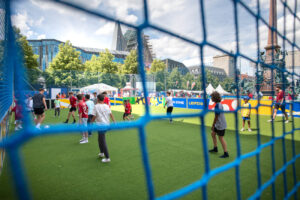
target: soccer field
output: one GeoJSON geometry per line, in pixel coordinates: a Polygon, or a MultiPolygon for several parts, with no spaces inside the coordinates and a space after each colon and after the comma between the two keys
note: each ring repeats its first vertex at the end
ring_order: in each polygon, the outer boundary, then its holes
{"type": "MultiPolygon", "coordinates": [[[[147,199],[147,193],[143,166],[142,162],[137,129],[113,131],[107,133],[107,141],[111,159],[111,163],[102,163],[97,156],[99,152],[96,132],[90,138],[88,144],[79,144],[80,133],[39,137],[25,144],[22,152],[29,184],[34,199],[147,199]]],[[[202,144],[202,138],[200,134],[199,118],[187,118],[185,119],[177,119],[171,124],[166,120],[151,121],[146,127],[148,151],[150,159],[156,197],[166,194],[189,184],[201,178],[204,171],[204,160],[202,144]]],[[[212,178],[208,184],[208,199],[236,199],[235,169],[233,168],[212,178]]],[[[242,198],[245,199],[255,193],[257,186],[257,178],[256,157],[252,157],[243,161],[240,166],[240,182],[242,198]]],[[[227,160],[218,158],[223,152],[209,155],[211,169],[219,167],[232,161],[236,158],[236,140],[234,120],[234,114],[225,114],[228,125],[225,136],[230,156],[227,160]]],[[[257,135],[256,114],[251,119],[253,132],[240,132],[240,146],[243,154],[254,150],[257,146],[257,135]]],[[[9,170],[9,164],[7,160],[0,178],[0,199],[16,199],[12,185],[12,180],[9,170]]],[[[267,147],[260,153],[260,162],[262,183],[270,179],[272,175],[271,147],[267,147]]],[[[267,143],[272,137],[271,124],[267,122],[270,116],[260,116],[261,143],[267,143]]],[[[283,164],[283,150],[282,140],[277,140],[274,146],[276,170],[280,169],[283,164]]],[[[45,124],[54,124],[63,122],[66,118],[67,109],[63,109],[60,118],[54,118],[54,110],[47,110],[45,124]]],[[[283,175],[281,173],[275,181],[276,199],[283,199],[284,195],[283,175]]],[[[210,129],[213,118],[213,113],[208,113],[205,118],[208,147],[212,148],[212,140],[210,134],[210,129]]],[[[285,145],[287,160],[292,158],[292,143],[290,136],[286,136],[285,145]]],[[[111,110],[118,121],[122,120],[124,106],[114,106],[111,110]]],[[[286,172],[288,189],[290,191],[294,182],[292,167],[291,165],[286,172]]],[[[278,117],[275,122],[275,136],[282,136],[282,118],[278,117]]],[[[201,188],[183,198],[185,199],[201,199],[201,188]]],[[[136,120],[143,112],[143,106],[134,104],[133,111],[136,120]]],[[[300,131],[296,131],[295,136],[296,155],[300,153],[300,131]]],[[[270,186],[262,194],[261,199],[271,199],[273,194],[270,186]]],[[[159,107],[151,107],[152,114],[165,113],[164,108],[159,107]]],[[[175,108],[173,113],[192,112],[197,112],[197,110],[191,110],[175,108]]],[[[296,164],[297,178],[300,179],[300,163],[299,158],[296,164]]],[[[295,118],[295,125],[298,129],[300,125],[300,119],[295,118]]],[[[292,122],[285,126],[286,132],[291,130],[292,122]]],[[[241,120],[239,120],[239,130],[241,127],[241,120]]],[[[218,142],[220,151],[221,146],[218,142]]]]}

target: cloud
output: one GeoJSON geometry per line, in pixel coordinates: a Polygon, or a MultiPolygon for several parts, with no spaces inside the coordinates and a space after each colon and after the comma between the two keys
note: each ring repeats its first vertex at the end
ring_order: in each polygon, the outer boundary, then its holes
{"type": "Polygon", "coordinates": [[[196,65],[197,56],[200,60],[199,55],[199,47],[190,44],[178,39],[173,37],[169,37],[164,35],[155,39],[150,39],[150,41],[156,54],[156,57],[161,59],[168,58],[169,58],[180,61],[187,61],[185,62],[192,65],[194,60],[196,65]]]}
{"type": "Polygon", "coordinates": [[[29,37],[34,33],[31,31],[30,24],[34,23],[29,18],[26,11],[22,13],[17,13],[16,15],[12,15],[12,17],[11,17],[13,25],[19,28],[20,30],[25,36],[29,37]]]}
{"type": "Polygon", "coordinates": [[[46,39],[46,35],[44,34],[42,34],[38,36],[37,39],[46,39]]]}
{"type": "Polygon", "coordinates": [[[109,23],[109,22],[107,23],[101,27],[96,30],[95,34],[101,36],[111,36],[113,35],[114,27],[114,23],[109,23]]]}
{"type": "Polygon", "coordinates": [[[40,19],[36,21],[34,25],[38,26],[42,25],[43,22],[45,18],[43,17],[40,18],[40,19]]]}

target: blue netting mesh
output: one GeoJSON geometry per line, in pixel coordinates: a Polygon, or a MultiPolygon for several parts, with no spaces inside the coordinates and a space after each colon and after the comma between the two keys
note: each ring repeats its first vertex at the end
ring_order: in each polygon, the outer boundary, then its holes
{"type": "MultiPolygon", "coordinates": [[[[149,111],[148,99],[146,98],[146,102],[145,106],[146,114],[137,121],[129,123],[121,123],[113,124],[108,127],[94,125],[87,128],[90,130],[97,130],[101,129],[116,130],[133,128],[137,128],[139,132],[139,139],[146,178],[149,199],[173,199],[181,197],[197,189],[202,188],[203,199],[207,199],[207,185],[210,179],[211,179],[219,174],[234,168],[235,172],[237,199],[241,199],[240,180],[240,165],[243,160],[252,157],[256,157],[257,169],[257,180],[258,186],[256,191],[249,199],[255,199],[259,198],[264,190],[270,186],[272,187],[273,199],[275,199],[275,181],[278,176],[283,174],[284,180],[284,195],[287,200],[293,196],[297,199],[297,191],[300,185],[300,181],[297,182],[295,161],[300,157],[300,154],[296,154],[294,136],[295,132],[300,130],[296,127],[292,118],[292,131],[286,133],[284,122],[282,136],[276,137],[274,134],[274,126],[272,122],[272,138],[268,143],[261,144],[260,137],[260,131],[258,128],[257,141],[257,148],[253,151],[245,154],[241,154],[241,150],[238,127],[238,111],[240,107],[234,112],[235,118],[235,130],[237,150],[237,156],[234,161],[217,168],[211,169],[209,160],[206,134],[206,130],[204,122],[205,116],[209,112],[206,99],[204,102],[204,109],[199,113],[174,115],[174,118],[189,117],[199,117],[201,121],[201,133],[205,167],[205,172],[202,178],[180,189],[160,197],[156,197],[151,172],[151,167],[147,150],[146,135],[145,126],[152,120],[164,118],[164,115],[160,115],[152,116],[149,111]],[[261,179],[260,164],[260,152],[267,147],[271,147],[272,165],[272,178],[263,183],[261,179]],[[276,171],[275,164],[274,144],[278,140],[282,140],[283,158],[283,166],[276,171]],[[285,149],[285,135],[292,135],[292,145],[293,155],[291,160],[287,160],[285,149]],[[288,191],[287,187],[286,170],[290,165],[293,169],[293,177],[294,181],[292,190],[288,191]]],[[[144,22],[140,25],[136,26],[109,16],[103,13],[88,9],[69,2],[57,0],[52,0],[60,6],[63,5],[107,20],[117,22],[123,25],[136,29],[138,42],[138,52],[139,70],[143,84],[144,96],[148,96],[146,84],[146,79],[143,60],[143,46],[142,31],[146,28],[150,28],[172,36],[199,47],[202,64],[201,68],[202,72],[202,82],[205,89],[205,66],[203,61],[204,47],[209,47],[222,52],[233,57],[235,66],[237,66],[237,59],[240,57],[256,64],[256,69],[260,65],[270,69],[289,74],[294,79],[299,77],[300,75],[295,73],[294,67],[292,72],[288,71],[284,68],[280,68],[274,64],[266,64],[260,58],[260,46],[259,23],[263,24],[273,31],[277,32],[278,36],[284,41],[283,49],[285,50],[285,44],[291,45],[292,50],[300,50],[299,44],[296,43],[296,22],[300,22],[300,18],[296,15],[297,11],[297,0],[295,0],[294,8],[289,7],[285,0],[279,0],[284,7],[284,19],[288,11],[293,17],[293,39],[291,40],[286,37],[286,31],[285,26],[283,34],[277,31],[274,27],[270,27],[267,21],[261,17],[259,0],[257,0],[257,13],[250,9],[242,0],[232,0],[234,11],[235,37],[236,46],[235,53],[227,51],[219,45],[211,43],[207,39],[207,30],[204,5],[205,0],[199,0],[200,4],[201,22],[203,37],[202,42],[197,42],[153,24],[149,22],[147,0],[143,0],[144,6],[144,22]],[[239,45],[239,31],[238,6],[243,7],[256,21],[257,47],[257,61],[241,53],[239,45]]],[[[18,94],[22,98],[24,88],[23,77],[24,71],[21,53],[16,45],[10,17],[10,1],[0,0],[0,15],[1,19],[0,36],[1,41],[0,52],[1,56],[0,71],[0,122],[5,117],[13,100],[13,94],[18,94]]],[[[20,199],[31,199],[31,195],[28,188],[22,165],[23,163],[19,153],[20,149],[25,142],[36,136],[50,134],[61,134],[82,131],[86,129],[85,127],[56,125],[48,129],[34,129],[28,115],[24,111],[24,130],[17,134],[13,134],[6,138],[3,138],[0,142],[0,148],[4,148],[8,153],[10,159],[14,182],[20,199]]],[[[237,67],[235,67],[235,81],[238,85],[237,67]]],[[[257,113],[257,127],[260,127],[259,115],[257,113]]],[[[256,111],[261,105],[259,102],[256,108],[256,111]]],[[[204,89],[204,98],[206,98],[206,92],[204,89]]],[[[239,98],[239,89],[237,92],[237,98],[239,98]]]]}

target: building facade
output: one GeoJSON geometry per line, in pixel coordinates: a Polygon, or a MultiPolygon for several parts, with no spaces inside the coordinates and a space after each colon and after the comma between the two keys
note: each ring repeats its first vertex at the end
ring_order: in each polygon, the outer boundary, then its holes
{"type": "MultiPolygon", "coordinates": [[[[44,71],[46,70],[46,69],[52,61],[54,57],[58,54],[59,50],[59,45],[63,43],[64,44],[65,43],[58,40],[52,39],[42,39],[40,40],[28,40],[29,44],[32,48],[34,53],[35,54],[39,56],[38,58],[39,68],[44,71]]],[[[99,53],[104,52],[105,52],[105,49],[90,48],[73,46],[76,50],[80,52],[80,58],[82,61],[84,63],[92,58],[93,55],[99,56],[99,53]]],[[[124,63],[124,60],[129,53],[124,51],[110,50],[109,50],[115,57],[113,61],[115,62],[124,63]]]]}
{"type": "Polygon", "coordinates": [[[166,68],[168,72],[170,72],[175,68],[177,68],[179,72],[183,75],[184,75],[189,72],[189,69],[182,63],[168,58],[163,60],[162,61],[166,64],[166,68]]]}
{"type": "MultiPolygon", "coordinates": [[[[293,65],[294,67],[294,72],[299,75],[300,75],[300,51],[289,51],[285,57],[285,62],[286,68],[289,72],[293,72],[293,65]],[[294,65],[293,62],[293,58],[294,60],[294,65]]],[[[296,80],[296,77],[295,78],[296,80]]]]}
{"type": "MultiPolygon", "coordinates": [[[[209,66],[205,66],[205,70],[209,71],[212,75],[216,77],[221,81],[223,81],[227,76],[227,75],[224,69],[222,69],[214,67],[209,66]]],[[[197,65],[195,66],[191,66],[188,68],[190,73],[196,76],[202,75],[201,74],[201,66],[197,65]]]]}
{"type": "Polygon", "coordinates": [[[228,77],[233,78],[234,78],[235,71],[234,68],[234,58],[232,56],[226,55],[218,55],[213,57],[213,67],[221,69],[223,69],[228,77]]]}
{"type": "MultiPolygon", "coordinates": [[[[112,42],[112,49],[114,50],[131,52],[129,51],[133,50],[137,50],[138,43],[137,40],[137,34],[136,30],[130,29],[126,31],[124,35],[123,35],[120,24],[116,23],[112,42]]],[[[149,68],[155,58],[155,53],[154,55],[152,46],[149,41],[149,36],[144,34],[142,34],[143,40],[143,49],[144,63],[147,69],[148,68],[149,68]]]]}

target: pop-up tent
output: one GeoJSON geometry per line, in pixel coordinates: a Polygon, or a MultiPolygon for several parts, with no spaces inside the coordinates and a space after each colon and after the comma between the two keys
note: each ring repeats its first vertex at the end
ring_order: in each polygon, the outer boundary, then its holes
{"type": "Polygon", "coordinates": [[[80,89],[80,92],[83,93],[91,93],[95,92],[100,93],[105,91],[110,94],[114,93],[118,93],[118,88],[113,87],[109,85],[102,83],[98,84],[95,84],[84,87],[80,89]]]}
{"type": "Polygon", "coordinates": [[[209,84],[206,89],[206,93],[209,95],[215,91],[215,90],[211,84],[209,84]]]}
{"type": "Polygon", "coordinates": [[[137,90],[136,89],[131,87],[132,86],[129,85],[125,86],[125,87],[121,89],[121,96],[126,97],[132,97],[133,95],[133,91],[137,90]]]}
{"type": "Polygon", "coordinates": [[[217,88],[216,87],[216,91],[222,95],[226,95],[230,94],[230,93],[224,90],[220,84],[219,84],[217,88]]]}

